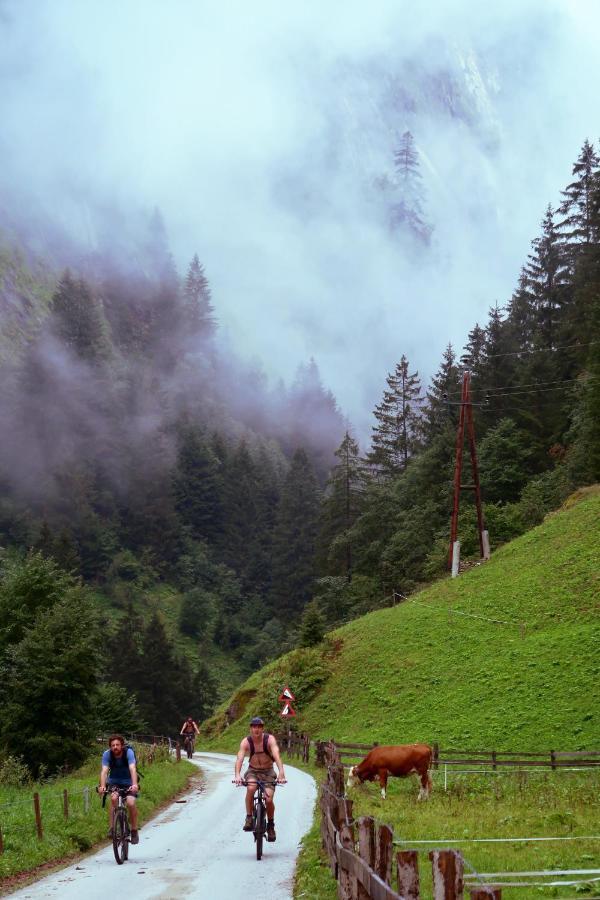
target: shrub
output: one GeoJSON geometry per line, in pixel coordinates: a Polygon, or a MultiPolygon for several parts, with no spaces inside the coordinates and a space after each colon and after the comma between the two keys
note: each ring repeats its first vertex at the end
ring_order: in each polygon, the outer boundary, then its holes
{"type": "Polygon", "coordinates": [[[31,780],[29,770],[22,757],[9,755],[4,760],[0,761],[0,785],[7,787],[17,787],[29,784],[31,780]]]}

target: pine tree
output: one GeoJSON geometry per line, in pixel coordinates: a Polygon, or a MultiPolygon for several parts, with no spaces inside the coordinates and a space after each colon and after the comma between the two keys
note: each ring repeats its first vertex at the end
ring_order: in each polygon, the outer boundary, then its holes
{"type": "Polygon", "coordinates": [[[315,646],[322,642],[325,634],[325,621],[316,600],[312,600],[307,605],[303,613],[300,628],[300,646],[307,648],[315,646]]]}
{"type": "Polygon", "coordinates": [[[484,428],[497,424],[510,410],[511,400],[506,395],[514,376],[514,347],[510,330],[497,303],[489,312],[483,356],[479,373],[472,386],[472,400],[476,403],[477,423],[483,424],[484,428]]]}
{"type": "Polygon", "coordinates": [[[406,131],[402,136],[399,146],[394,154],[395,174],[394,184],[397,198],[392,208],[391,217],[391,225],[393,230],[404,230],[423,241],[428,241],[431,233],[431,228],[425,221],[423,215],[423,201],[424,193],[418,155],[413,136],[410,131],[406,131]]]}
{"type": "MultiPolygon", "coordinates": [[[[451,344],[448,344],[444,352],[441,365],[437,372],[433,377],[429,388],[426,393],[426,402],[423,414],[423,429],[427,445],[438,435],[447,431],[451,421],[449,414],[450,407],[455,408],[456,403],[460,401],[460,392],[461,388],[460,375],[456,362],[456,356],[451,344]]],[[[474,358],[476,354],[482,351],[478,341],[482,343],[483,333],[479,326],[475,326],[469,337],[473,342],[462,358],[474,358]]]]}
{"type": "Polygon", "coordinates": [[[32,625],[7,656],[0,688],[0,742],[9,754],[22,757],[35,775],[43,771],[53,774],[61,767],[78,765],[86,757],[93,734],[95,691],[99,666],[99,640],[92,604],[82,592],[75,591],[39,613],[32,625]]]}
{"type": "Polygon", "coordinates": [[[364,505],[364,493],[368,476],[365,465],[360,456],[359,446],[347,431],[342,442],[335,452],[338,462],[332,470],[327,485],[327,492],[321,508],[321,518],[319,540],[320,567],[323,573],[333,575],[343,574],[349,582],[352,576],[352,542],[350,536],[350,530],[359,516],[364,505]]]}
{"type": "Polygon", "coordinates": [[[99,301],[94,297],[84,280],[74,280],[68,268],[63,275],[52,298],[51,311],[54,329],[58,337],[78,356],[87,361],[95,362],[108,357],[111,349],[108,334],[108,325],[99,301]]]}
{"type": "MultiPolygon", "coordinates": [[[[517,288],[513,293],[507,307],[507,326],[511,343],[515,350],[529,351],[533,348],[535,335],[539,320],[532,291],[528,270],[525,265],[521,270],[517,288]]],[[[478,371],[475,367],[469,366],[474,373],[478,371]]]]}
{"type": "Polygon", "coordinates": [[[366,459],[381,475],[392,476],[405,470],[410,456],[420,447],[421,426],[420,404],[422,400],[420,380],[417,371],[409,375],[409,364],[407,358],[403,355],[393,374],[389,374],[386,380],[388,387],[384,394],[382,402],[375,408],[374,415],[378,423],[373,427],[372,448],[366,459]]]}
{"type": "Polygon", "coordinates": [[[559,233],[554,223],[554,215],[552,207],[548,205],[545,216],[541,224],[543,234],[532,242],[533,252],[529,256],[529,262],[525,270],[527,282],[536,319],[538,340],[534,343],[546,349],[551,349],[556,345],[560,332],[562,310],[566,301],[567,271],[559,233]]]}
{"type": "Polygon", "coordinates": [[[295,453],[282,488],[274,536],[273,557],[273,585],[271,593],[272,606],[274,614],[285,621],[298,619],[312,595],[315,572],[315,558],[320,496],[316,477],[305,451],[300,448],[295,453]]]}
{"type": "Polygon", "coordinates": [[[248,573],[253,564],[252,549],[256,537],[255,524],[257,516],[258,490],[258,479],[254,462],[243,439],[229,458],[224,473],[224,525],[221,551],[223,559],[241,578],[246,588],[248,573]]]}
{"type": "Polygon", "coordinates": [[[562,193],[564,199],[557,212],[564,217],[558,225],[562,231],[569,263],[573,270],[579,248],[583,245],[589,245],[593,239],[593,213],[594,195],[597,183],[600,158],[591,143],[586,139],[579,156],[573,167],[572,174],[576,177],[562,193]]]}
{"type": "Polygon", "coordinates": [[[212,337],[217,329],[214,313],[214,309],[211,302],[211,293],[210,286],[203,267],[196,253],[189,266],[183,289],[183,293],[186,322],[189,334],[205,337],[212,337]]]}
{"type": "Polygon", "coordinates": [[[223,487],[220,475],[220,464],[196,427],[189,425],[180,429],[176,464],[173,474],[173,491],[176,509],[181,520],[194,539],[203,539],[215,545],[222,537],[222,501],[223,487]]]}

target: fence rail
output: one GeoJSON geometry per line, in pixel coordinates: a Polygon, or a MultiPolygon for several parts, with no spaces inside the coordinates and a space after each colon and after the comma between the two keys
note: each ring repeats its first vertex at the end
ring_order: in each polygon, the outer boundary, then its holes
{"type": "MultiPolygon", "coordinates": [[[[470,766],[489,767],[493,770],[500,768],[549,768],[555,770],[564,769],[600,767],[600,750],[573,750],[514,751],[441,749],[436,741],[432,745],[433,755],[432,768],[470,766]]],[[[379,746],[379,742],[363,743],[339,742],[332,738],[327,741],[313,740],[306,734],[289,731],[276,736],[280,745],[291,757],[301,758],[307,763],[310,758],[310,748],[314,749],[316,764],[323,766],[334,763],[351,764],[361,760],[374,747],[379,746]]]]}

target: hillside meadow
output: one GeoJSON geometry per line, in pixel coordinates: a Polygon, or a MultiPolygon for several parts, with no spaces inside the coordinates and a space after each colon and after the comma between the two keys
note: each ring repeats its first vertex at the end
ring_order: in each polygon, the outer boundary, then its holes
{"type": "MultiPolygon", "coordinates": [[[[396,607],[374,612],[330,633],[321,645],[289,653],[249,678],[202,728],[209,745],[233,751],[246,731],[249,716],[261,713],[272,731],[280,728],[278,695],[286,683],[296,696],[294,727],[317,738],[342,741],[393,743],[436,740],[442,749],[517,750],[600,749],[600,488],[581,490],[539,526],[496,552],[490,561],[456,578],[439,581],[396,607]]],[[[445,791],[443,771],[434,772],[434,792],[428,804],[417,803],[417,781],[390,779],[387,800],[382,802],[377,785],[367,784],[351,790],[355,816],[368,814],[393,826],[399,848],[419,848],[423,899],[432,896],[427,840],[462,851],[468,871],[504,872],[594,868],[600,866],[600,773],[547,772],[450,775],[445,791]],[[520,838],[503,843],[478,843],[480,838],[520,838]],[[522,840],[535,837],[561,840],[522,840]]],[[[320,854],[317,825],[305,839],[297,871],[295,898],[335,898],[335,884],[320,854]]],[[[510,898],[593,896],[597,885],[583,883],[569,887],[520,887],[503,891],[510,898]]]]}
{"type": "Polygon", "coordinates": [[[202,728],[211,745],[232,749],[245,733],[248,717],[261,713],[273,731],[280,727],[278,695],[286,683],[296,696],[294,727],[316,738],[385,743],[437,741],[441,748],[515,750],[600,748],[600,487],[583,490],[536,528],[498,550],[487,564],[475,567],[457,579],[443,579],[393,608],[373,612],[332,632],[316,647],[292,651],[251,676],[202,728]]]}

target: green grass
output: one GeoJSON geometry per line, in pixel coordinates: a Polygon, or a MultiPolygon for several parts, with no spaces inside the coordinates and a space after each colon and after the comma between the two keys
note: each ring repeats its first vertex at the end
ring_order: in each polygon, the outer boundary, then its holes
{"type": "MultiPolygon", "coordinates": [[[[286,683],[296,696],[296,728],[316,738],[335,737],[338,741],[393,743],[438,741],[441,748],[514,751],[600,749],[600,487],[583,490],[543,524],[497,551],[489,562],[455,579],[444,579],[393,608],[374,612],[329,634],[320,647],[293,651],[251,676],[202,728],[213,746],[235,752],[251,715],[265,715],[269,730],[281,728],[277,698],[286,683]]],[[[474,837],[520,837],[600,834],[599,773],[528,773],[524,776],[504,772],[498,775],[452,777],[446,794],[437,773],[433,797],[428,804],[416,804],[416,781],[391,779],[385,804],[372,784],[356,790],[355,815],[372,814],[394,827],[397,838],[431,840],[474,837]]],[[[600,859],[600,841],[515,844],[465,844],[459,847],[470,864],[480,871],[508,871],[550,868],[596,868],[600,859]]],[[[295,897],[329,898],[334,886],[320,856],[318,830],[306,836],[299,862],[295,897]]],[[[572,897],[583,889],[505,889],[507,897],[572,897]]],[[[420,866],[426,891],[430,876],[427,854],[423,849],[420,866]]]]}
{"type": "Polygon", "coordinates": [[[516,750],[600,748],[600,489],[585,491],[579,502],[548,518],[542,525],[497,551],[489,562],[455,579],[444,579],[396,607],[374,612],[331,633],[321,647],[291,652],[250,677],[204,726],[204,731],[232,749],[245,733],[248,716],[261,712],[273,730],[279,727],[277,696],[286,682],[296,696],[298,715],[294,725],[314,737],[379,743],[439,742],[442,748],[516,750]],[[226,729],[226,709],[233,707],[233,720],[226,729]]]}
{"type": "MultiPolygon", "coordinates": [[[[431,867],[427,854],[434,847],[460,850],[466,859],[465,870],[483,872],[539,871],[545,869],[600,868],[600,839],[559,841],[500,843],[474,843],[471,838],[555,837],[600,836],[600,772],[556,773],[538,772],[451,776],[445,793],[442,772],[434,774],[434,788],[430,801],[418,803],[416,779],[390,779],[386,801],[381,800],[378,784],[366,784],[350,790],[349,795],[354,801],[353,816],[369,815],[393,827],[395,839],[403,841],[396,849],[418,849],[423,900],[432,898],[431,867]],[[434,844],[410,843],[419,840],[433,840],[434,844]]],[[[575,888],[521,888],[505,888],[502,895],[527,900],[542,897],[565,897],[574,895],[575,888]]]]}
{"type": "MultiPolygon", "coordinates": [[[[0,855],[0,888],[3,879],[30,870],[44,863],[62,860],[87,850],[105,839],[108,825],[106,809],[102,809],[100,799],[94,790],[98,782],[99,760],[95,758],[74,775],[44,784],[12,788],[0,787],[0,824],[4,840],[4,853],[0,855]],[[35,790],[39,793],[44,837],[42,841],[37,838],[32,797],[35,790]],[[69,794],[70,815],[67,821],[63,814],[63,792],[66,788],[69,794]],[[90,788],[89,813],[84,813],[83,790],[86,786],[90,788]]],[[[190,777],[199,770],[186,761],[177,764],[171,758],[149,765],[144,765],[138,804],[140,823],[144,823],[159,806],[185,788],[190,777]]]]}

